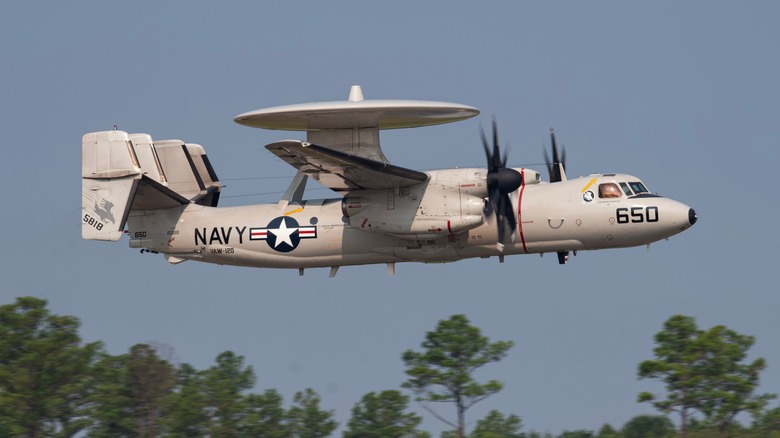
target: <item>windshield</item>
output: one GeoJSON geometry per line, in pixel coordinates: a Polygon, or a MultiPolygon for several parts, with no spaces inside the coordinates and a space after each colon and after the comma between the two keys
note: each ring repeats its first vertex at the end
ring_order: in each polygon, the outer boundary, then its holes
{"type": "Polygon", "coordinates": [[[630,182],[629,184],[631,188],[635,194],[648,193],[649,193],[649,191],[641,182],[637,181],[635,182],[630,182]]]}
{"type": "Polygon", "coordinates": [[[622,196],[622,193],[620,189],[617,184],[613,183],[605,183],[599,185],[599,198],[618,198],[622,196]]]}

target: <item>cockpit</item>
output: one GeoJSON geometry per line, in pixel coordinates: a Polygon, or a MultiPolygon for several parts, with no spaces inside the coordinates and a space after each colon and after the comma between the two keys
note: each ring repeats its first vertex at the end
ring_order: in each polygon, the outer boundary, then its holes
{"type": "Polygon", "coordinates": [[[619,198],[624,196],[629,197],[645,197],[658,196],[651,193],[641,181],[635,180],[632,176],[622,181],[621,181],[619,177],[627,175],[616,175],[602,175],[605,176],[617,177],[614,182],[604,182],[598,185],[598,197],[602,199],[619,198]]]}

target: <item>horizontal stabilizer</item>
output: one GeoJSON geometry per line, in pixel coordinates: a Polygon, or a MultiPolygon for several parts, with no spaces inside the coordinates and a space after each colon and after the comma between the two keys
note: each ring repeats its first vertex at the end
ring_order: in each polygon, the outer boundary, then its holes
{"type": "Polygon", "coordinates": [[[144,175],[139,184],[136,191],[132,206],[132,210],[150,210],[176,207],[187,204],[191,201],[180,195],[169,188],[154,180],[144,175]]]}

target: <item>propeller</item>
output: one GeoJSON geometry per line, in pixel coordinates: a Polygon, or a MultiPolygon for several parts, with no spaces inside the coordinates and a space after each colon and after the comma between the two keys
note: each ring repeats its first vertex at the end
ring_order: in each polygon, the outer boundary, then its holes
{"type": "Polygon", "coordinates": [[[552,146],[552,159],[551,161],[548,155],[546,149],[543,150],[546,164],[547,164],[550,180],[552,183],[566,180],[565,172],[566,164],[566,155],[565,148],[563,148],[559,158],[558,149],[553,129],[551,127],[550,131],[552,146]]]}
{"type": "Polygon", "coordinates": [[[502,252],[508,235],[514,240],[514,233],[517,226],[517,218],[508,195],[520,187],[523,181],[522,175],[515,170],[506,167],[507,155],[506,150],[502,158],[500,153],[496,119],[492,121],[493,136],[492,147],[488,144],[484,129],[480,130],[481,137],[488,164],[487,184],[488,192],[488,200],[485,210],[486,215],[495,214],[498,231],[498,237],[497,248],[502,252]]]}

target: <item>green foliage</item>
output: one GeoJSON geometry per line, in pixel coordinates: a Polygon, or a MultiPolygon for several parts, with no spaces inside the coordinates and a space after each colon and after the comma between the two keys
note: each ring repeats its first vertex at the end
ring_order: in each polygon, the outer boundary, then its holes
{"type": "MultiPolygon", "coordinates": [[[[44,300],[23,296],[12,304],[0,306],[0,436],[51,437],[204,437],[320,438],[330,436],[337,427],[333,411],[320,409],[321,397],[310,388],[295,394],[288,410],[281,395],[273,388],[259,394],[249,393],[256,381],[252,367],[244,364],[244,358],[228,350],[218,356],[213,367],[200,371],[185,363],[177,368],[165,361],[151,345],[137,344],[125,354],[113,356],[104,352],[99,342],[82,345],[78,333],[79,322],[75,317],[50,315],[44,300]]],[[[641,393],[638,400],[650,402],[663,413],[680,413],[682,435],[691,438],[742,436],[749,438],[780,438],[780,408],[764,409],[775,394],[754,394],[766,364],[762,358],[747,362],[747,352],[756,340],[718,325],[708,330],[699,330],[691,317],[676,315],[665,322],[663,330],[656,335],[655,359],[639,363],[638,377],[659,379],[666,384],[667,398],[660,400],[650,393],[641,393]],[[749,429],[734,420],[741,412],[750,412],[755,420],[749,429]]],[[[409,350],[402,354],[408,379],[402,386],[413,391],[420,402],[452,402],[457,408],[458,422],[449,422],[425,405],[435,416],[456,429],[441,434],[445,438],[465,437],[465,410],[502,389],[499,381],[477,382],[472,378],[475,370],[505,357],[513,342],[491,342],[461,314],[438,323],[436,330],[427,333],[420,352],[409,350]]],[[[343,437],[382,437],[429,438],[430,434],[417,430],[422,418],[408,411],[409,397],[395,390],[367,393],[355,407],[343,437]]],[[[626,423],[620,432],[606,424],[596,433],[585,430],[565,431],[557,438],[670,438],[677,435],[674,426],[666,416],[639,415],[626,423]]],[[[554,438],[550,433],[521,432],[521,418],[494,410],[477,422],[469,438],[554,438]]]]}
{"type": "Polygon", "coordinates": [[[309,388],[306,390],[296,393],[293,400],[293,405],[289,410],[287,416],[289,422],[290,432],[290,436],[294,438],[319,438],[328,436],[337,428],[338,423],[332,419],[334,415],[333,411],[323,411],[319,409],[320,397],[316,392],[309,388]]]}
{"type": "Polygon", "coordinates": [[[628,421],[623,427],[622,432],[623,438],[664,438],[671,437],[676,435],[676,430],[673,424],[667,417],[663,416],[639,415],[628,421]]]}
{"type": "Polygon", "coordinates": [[[618,438],[619,434],[612,426],[608,424],[604,424],[599,430],[599,431],[596,436],[598,438],[618,438]]]}
{"type": "Polygon", "coordinates": [[[286,413],[283,407],[283,400],[281,395],[275,389],[270,389],[261,394],[248,394],[245,401],[246,408],[245,415],[241,422],[241,436],[251,437],[274,438],[284,438],[288,436],[288,427],[286,421],[286,413]]]}
{"type": "Polygon", "coordinates": [[[244,366],[244,358],[229,351],[220,354],[216,359],[216,364],[201,373],[200,381],[206,406],[206,410],[209,414],[208,434],[211,436],[228,437],[238,436],[239,430],[239,424],[245,408],[245,399],[243,392],[252,388],[255,383],[255,376],[251,366],[244,366]]]}
{"type": "Polygon", "coordinates": [[[193,367],[186,363],[181,365],[177,371],[174,392],[167,398],[167,414],[162,422],[167,436],[174,437],[204,437],[208,428],[209,417],[206,412],[206,397],[203,390],[203,378],[193,367]]]}
{"type": "Polygon", "coordinates": [[[175,370],[168,362],[158,357],[154,349],[147,344],[137,344],[131,348],[128,354],[117,356],[103,355],[94,368],[94,375],[97,382],[92,398],[95,406],[93,416],[95,423],[91,428],[89,437],[155,437],[161,434],[161,424],[168,396],[172,393],[175,381],[175,370]]]}
{"type": "Polygon", "coordinates": [[[417,401],[430,402],[453,402],[456,406],[458,421],[452,423],[431,410],[434,415],[447,424],[458,429],[460,437],[465,436],[465,411],[480,401],[501,390],[502,384],[494,379],[482,384],[474,380],[473,373],[484,365],[501,360],[513,345],[512,341],[502,341],[490,343],[488,338],[481,335],[479,328],[472,326],[464,315],[454,315],[447,320],[440,321],[435,331],[427,332],[425,340],[422,344],[423,352],[417,352],[410,350],[404,352],[402,358],[407,368],[405,372],[410,377],[402,386],[413,391],[418,396],[417,401]]]}
{"type": "Polygon", "coordinates": [[[0,306],[0,420],[0,430],[9,435],[34,437],[43,436],[72,436],[89,426],[88,395],[94,383],[91,374],[91,368],[101,349],[101,344],[97,342],[83,345],[77,331],[80,324],[75,317],[51,315],[46,307],[46,301],[32,297],[19,297],[14,304],[0,306]]]}
{"type": "Polygon", "coordinates": [[[92,437],[203,437],[278,437],[311,438],[329,436],[337,426],[332,411],[319,410],[320,397],[310,389],[296,394],[291,409],[283,409],[281,396],[273,389],[261,394],[244,394],[254,386],[255,378],[252,368],[244,365],[243,358],[229,351],[218,355],[215,366],[200,372],[186,363],[177,369],[159,356],[153,347],[145,344],[134,345],[127,354],[112,356],[103,351],[100,343],[82,344],[77,332],[80,323],[75,317],[50,315],[44,300],[22,296],[13,304],[0,306],[0,436],[51,437],[69,437],[80,433],[92,437]]]}
{"type": "Polygon", "coordinates": [[[261,394],[245,394],[254,386],[255,376],[251,366],[244,366],[244,358],[228,351],[219,355],[214,366],[200,372],[186,364],[181,366],[177,376],[175,390],[168,398],[167,415],[163,422],[166,436],[177,437],[200,437],[205,436],[228,437],[299,438],[314,438],[328,436],[337,426],[331,411],[319,410],[320,397],[312,390],[308,389],[295,395],[292,408],[284,410],[282,397],[276,390],[270,389],[261,394]]]}
{"type": "Polygon", "coordinates": [[[766,411],[756,417],[754,421],[752,429],[760,434],[756,435],[763,438],[773,437],[775,434],[780,438],[780,406],[766,411]]]}
{"type": "Polygon", "coordinates": [[[686,436],[692,410],[702,413],[707,421],[717,426],[723,434],[728,430],[737,414],[746,411],[756,413],[761,411],[773,394],[754,395],[758,383],[758,374],[766,367],[762,357],[748,364],[742,363],[754,341],[753,337],[739,334],[722,326],[717,326],[707,331],[698,330],[692,317],[676,315],[667,320],[662,331],[656,335],[655,360],[648,360],[640,363],[638,373],[640,378],[660,378],[666,385],[668,396],[666,400],[657,400],[651,393],[641,393],[637,400],[641,402],[648,401],[664,413],[680,412],[682,436],[686,436]]]}
{"type": "Polygon", "coordinates": [[[415,429],[421,421],[420,417],[412,413],[403,412],[408,408],[408,397],[395,390],[387,390],[377,394],[373,392],[366,394],[352,410],[352,417],[348,424],[348,430],[343,433],[344,438],[385,438],[420,437],[422,433],[415,429]]]}
{"type": "Polygon", "coordinates": [[[92,413],[93,423],[87,436],[100,438],[137,436],[137,423],[130,413],[132,402],[128,381],[128,373],[126,355],[114,356],[103,353],[93,369],[93,373],[96,382],[91,399],[94,405],[92,413]]]}
{"type": "Polygon", "coordinates": [[[565,431],[558,436],[558,438],[596,438],[595,434],[591,431],[583,430],[576,430],[572,431],[565,431]]]}
{"type": "Polygon", "coordinates": [[[553,438],[552,434],[548,432],[542,433],[534,431],[532,431],[522,437],[525,438],[553,438]]]}
{"type": "Polygon", "coordinates": [[[522,438],[554,438],[552,434],[548,432],[542,433],[534,431],[530,431],[530,432],[521,435],[522,438]]]}
{"type": "Polygon", "coordinates": [[[764,408],[770,399],[775,398],[775,394],[753,394],[759,384],[759,374],[766,366],[764,358],[759,358],[750,363],[743,363],[747,355],[747,350],[756,342],[754,337],[739,334],[722,326],[716,326],[700,335],[700,342],[705,355],[703,372],[706,384],[703,388],[704,401],[701,410],[707,419],[717,425],[721,431],[726,431],[739,413],[746,411],[756,414],[764,408]]]}
{"type": "Polygon", "coordinates": [[[486,417],[478,421],[475,428],[469,436],[472,438],[521,438],[522,436],[519,431],[522,427],[522,420],[517,415],[510,415],[506,417],[497,410],[491,410],[486,417]]]}
{"type": "Polygon", "coordinates": [[[138,436],[147,436],[151,437],[158,436],[160,430],[159,423],[163,413],[163,403],[167,396],[172,392],[175,381],[175,370],[168,362],[158,357],[156,353],[149,345],[139,344],[132,347],[127,358],[127,363],[130,394],[133,401],[132,412],[138,424],[138,436]]]}
{"type": "Polygon", "coordinates": [[[652,402],[653,406],[665,413],[676,411],[681,414],[681,426],[684,436],[687,429],[691,410],[701,405],[702,401],[702,396],[699,389],[701,382],[701,377],[696,364],[699,354],[696,338],[699,332],[693,318],[677,314],[665,322],[664,329],[655,336],[657,346],[654,351],[657,359],[644,361],[639,366],[638,374],[640,378],[660,378],[666,385],[668,396],[666,400],[656,401],[655,396],[649,393],[641,393],[638,398],[639,402],[652,402]]]}

